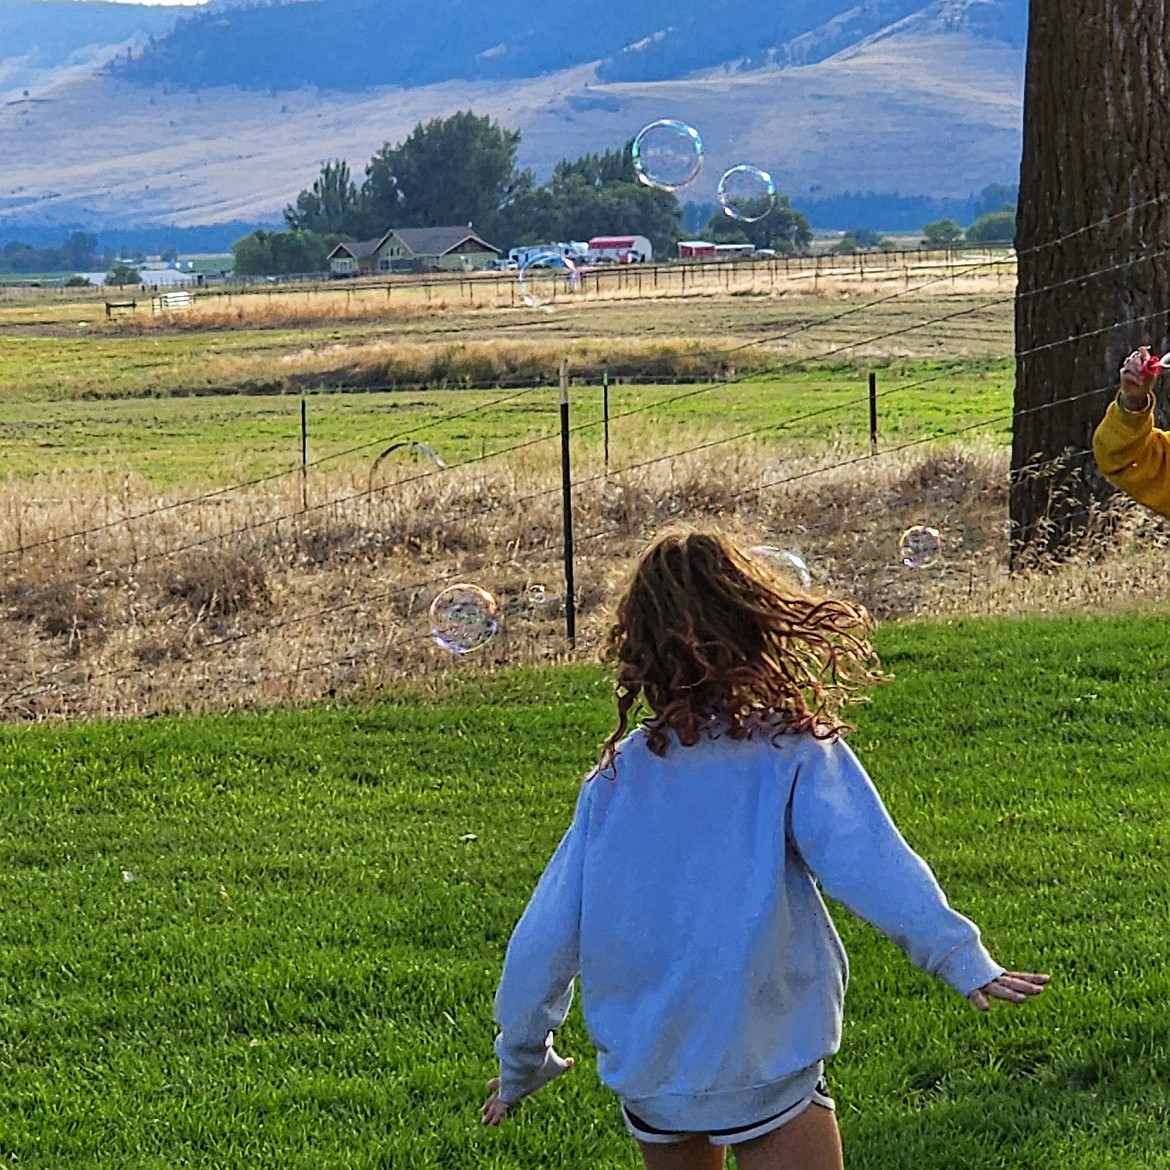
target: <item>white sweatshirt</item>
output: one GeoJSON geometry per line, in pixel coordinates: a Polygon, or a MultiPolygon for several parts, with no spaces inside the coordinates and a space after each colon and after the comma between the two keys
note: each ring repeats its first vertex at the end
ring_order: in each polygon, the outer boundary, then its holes
{"type": "Polygon", "coordinates": [[[551,1034],[567,1018],[575,977],[579,975],[585,1024],[596,1048],[600,1077],[636,1115],[658,1128],[700,1130],[748,1124],[777,1111],[777,1096],[795,1101],[812,1089],[822,1059],[838,1050],[848,961],[815,883],[906,951],[913,963],[965,995],[1003,973],[983,947],[977,927],[950,908],[929,868],[902,839],[858,759],[843,741],[795,735],[737,740],[711,734],[689,749],[672,740],[664,759],[651,754],[639,729],[620,744],[614,780],[592,775],[582,786],[574,817],[511,937],[495,1005],[502,1100],[514,1102],[546,1082],[557,1060],[551,1034]]]}

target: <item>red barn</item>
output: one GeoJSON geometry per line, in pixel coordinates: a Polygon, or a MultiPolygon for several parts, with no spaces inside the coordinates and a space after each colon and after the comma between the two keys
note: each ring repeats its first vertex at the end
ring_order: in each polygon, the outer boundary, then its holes
{"type": "Polygon", "coordinates": [[[587,263],[631,263],[648,262],[652,260],[652,248],[650,242],[646,237],[638,235],[628,236],[597,236],[588,241],[587,263]]]}
{"type": "Polygon", "coordinates": [[[695,259],[714,258],[716,254],[716,245],[711,242],[700,240],[691,240],[687,241],[680,241],[678,245],[680,259],[695,259]]]}

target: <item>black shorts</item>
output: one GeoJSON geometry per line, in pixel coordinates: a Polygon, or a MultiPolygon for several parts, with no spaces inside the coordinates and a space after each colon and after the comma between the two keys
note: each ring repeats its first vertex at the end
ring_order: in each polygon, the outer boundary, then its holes
{"type": "Polygon", "coordinates": [[[808,1095],[776,1114],[752,1123],[728,1128],[700,1131],[678,1131],[661,1129],[653,1126],[633,1113],[623,1103],[622,1110],[623,1118],[632,1135],[639,1141],[651,1144],[674,1144],[684,1141],[700,1132],[705,1133],[710,1143],[716,1145],[733,1145],[763,1136],[795,1119],[812,1103],[831,1110],[835,1108],[834,1101],[828,1095],[828,1086],[823,1076],[808,1095]]]}

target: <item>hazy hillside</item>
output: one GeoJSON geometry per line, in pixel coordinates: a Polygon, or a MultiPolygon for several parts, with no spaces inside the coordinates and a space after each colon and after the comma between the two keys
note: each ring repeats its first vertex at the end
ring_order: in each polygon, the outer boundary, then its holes
{"type": "Polygon", "coordinates": [[[41,85],[69,70],[85,69],[104,64],[131,43],[145,41],[150,34],[160,35],[170,30],[177,20],[175,10],[167,7],[74,0],[1,0],[0,5],[0,95],[41,85]]]}
{"type": "MultiPolygon", "coordinates": [[[[619,147],[655,117],[681,117],[699,128],[707,145],[707,165],[683,198],[711,203],[721,170],[745,160],[766,168],[798,207],[858,208],[857,225],[895,226],[859,217],[866,205],[941,208],[992,183],[1014,183],[1019,173],[1026,0],[869,0],[849,8],[847,0],[791,0],[777,16],[775,0],[724,0],[721,6],[700,6],[696,0],[587,0],[564,6],[477,2],[478,19],[470,20],[471,0],[437,0],[416,10],[399,0],[305,0],[301,3],[202,10],[114,71],[77,67],[53,83],[0,101],[0,241],[11,224],[99,226],[279,222],[281,210],[312,182],[325,159],[345,158],[358,178],[383,143],[403,141],[418,122],[470,109],[522,134],[518,161],[543,181],[558,160],[619,147]],[[295,81],[297,68],[381,68],[392,58],[432,81],[351,88],[295,81]],[[346,21],[364,8],[371,22],[388,11],[401,18],[397,36],[382,40],[346,21]],[[630,30],[657,27],[659,32],[636,41],[630,30]],[[327,15],[336,22],[329,32],[311,23],[327,15]],[[490,75],[464,78],[470,62],[490,75]],[[152,83],[145,71],[171,63],[152,83]],[[672,60],[677,70],[656,80],[672,60]]],[[[40,7],[85,18],[124,6],[44,0],[0,0],[0,13],[40,7]]],[[[127,7],[130,14],[159,16],[156,10],[127,7]]],[[[12,43],[1,41],[0,70],[12,43]]]]}
{"type": "Polygon", "coordinates": [[[932,5],[916,0],[796,0],[727,0],[715,5],[706,0],[581,0],[571,4],[532,4],[530,0],[437,0],[421,5],[411,0],[301,0],[229,11],[199,11],[182,19],[174,30],[117,67],[124,76],[139,83],[169,83],[197,89],[231,85],[254,89],[284,90],[307,86],[353,92],[385,85],[413,87],[451,80],[498,80],[531,77],[599,61],[598,77],[606,81],[651,81],[675,79],[720,66],[745,70],[771,64],[812,64],[926,9],[942,9],[951,26],[1018,45],[1026,19],[1027,0],[950,0],[932,5]]]}

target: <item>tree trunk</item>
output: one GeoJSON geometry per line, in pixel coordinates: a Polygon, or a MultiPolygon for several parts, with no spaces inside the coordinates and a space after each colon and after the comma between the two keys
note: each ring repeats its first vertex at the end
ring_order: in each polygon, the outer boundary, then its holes
{"type": "Polygon", "coordinates": [[[1141,343],[1163,354],[1170,339],[1170,68],[1170,0],[1031,0],[1024,105],[1024,138],[1016,244],[1020,263],[1016,306],[1016,378],[1010,509],[1013,565],[1062,555],[1080,542],[1096,501],[1112,492],[1094,469],[1090,438],[1117,387],[1119,365],[1141,343]]]}

